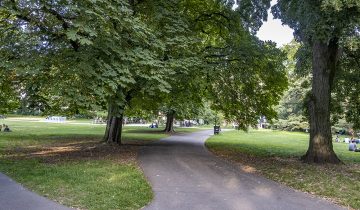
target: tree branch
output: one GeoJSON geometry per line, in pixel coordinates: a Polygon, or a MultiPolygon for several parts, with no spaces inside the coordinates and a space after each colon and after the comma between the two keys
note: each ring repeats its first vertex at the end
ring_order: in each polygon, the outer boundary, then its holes
{"type": "MultiPolygon", "coordinates": [[[[23,14],[23,11],[20,10],[16,5],[16,4],[15,0],[11,0],[12,5],[12,9],[17,12],[14,16],[20,20],[21,20],[34,25],[39,28],[40,31],[54,38],[55,39],[57,39],[65,37],[65,33],[57,33],[53,32],[42,23],[42,22],[31,17],[30,12],[27,14],[23,14]]],[[[65,18],[56,11],[52,9],[46,8],[45,6],[41,8],[43,11],[48,13],[54,16],[61,22],[62,26],[62,27],[65,31],[69,29],[71,25],[67,22],[66,22],[65,18]]],[[[81,45],[77,42],[73,40],[68,40],[70,44],[76,52],[77,51],[81,45]]]]}

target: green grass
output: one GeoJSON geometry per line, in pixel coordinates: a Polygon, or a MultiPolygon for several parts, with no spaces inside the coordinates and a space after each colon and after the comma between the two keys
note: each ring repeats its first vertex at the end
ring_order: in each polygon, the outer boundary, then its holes
{"type": "MultiPolygon", "coordinates": [[[[212,138],[207,142],[207,146],[215,149],[217,148],[221,148],[233,151],[243,152],[249,154],[265,157],[273,156],[284,157],[299,157],[306,152],[308,145],[309,137],[307,133],[291,132],[282,131],[260,130],[259,131],[253,130],[249,132],[237,131],[223,132],[219,135],[212,138]]],[[[339,143],[333,142],[334,150],[341,160],[345,162],[356,162],[360,163],[360,153],[348,152],[348,145],[344,143],[339,143]]]]}
{"type": "Polygon", "coordinates": [[[79,208],[94,209],[138,209],[146,205],[152,198],[151,188],[144,179],[143,175],[135,165],[129,164],[118,164],[108,160],[98,161],[89,161],[67,162],[59,164],[49,164],[43,163],[37,160],[24,160],[22,161],[6,161],[0,164],[0,170],[36,192],[66,205],[79,208]]]}
{"type": "Polygon", "coordinates": [[[273,180],[280,182],[296,189],[325,197],[335,202],[345,206],[349,206],[356,209],[360,209],[360,153],[357,153],[348,151],[348,145],[344,143],[334,143],[334,149],[338,156],[346,164],[342,165],[326,165],[322,166],[318,165],[305,164],[300,161],[300,157],[307,151],[309,134],[303,133],[263,130],[252,130],[247,133],[240,131],[223,132],[219,135],[211,137],[205,144],[213,153],[236,162],[246,171],[259,173],[273,180]]]}
{"type": "Polygon", "coordinates": [[[136,156],[138,147],[134,142],[138,144],[163,138],[167,136],[158,129],[151,129],[144,127],[124,127],[123,140],[125,145],[118,147],[110,146],[100,142],[104,133],[105,125],[83,124],[62,124],[33,121],[26,118],[20,120],[8,119],[0,120],[1,124],[8,124],[13,131],[9,133],[0,132],[0,171],[8,175],[32,190],[68,206],[84,209],[139,209],[151,201],[153,195],[150,187],[136,163],[136,156]]]}
{"type": "MultiPolygon", "coordinates": [[[[102,125],[87,123],[89,124],[76,124],[68,123],[64,124],[58,123],[53,123],[34,121],[12,121],[10,118],[5,120],[0,120],[0,124],[4,123],[10,126],[10,127],[13,132],[9,133],[0,132],[0,138],[6,141],[0,141],[0,148],[12,146],[23,146],[34,145],[57,142],[72,141],[74,138],[79,139],[88,139],[88,138],[101,140],[104,133],[105,127],[104,123],[102,125]]],[[[124,144],[130,140],[155,140],[166,137],[167,135],[160,132],[160,129],[151,129],[144,127],[125,126],[123,130],[123,136],[124,144]]]]}

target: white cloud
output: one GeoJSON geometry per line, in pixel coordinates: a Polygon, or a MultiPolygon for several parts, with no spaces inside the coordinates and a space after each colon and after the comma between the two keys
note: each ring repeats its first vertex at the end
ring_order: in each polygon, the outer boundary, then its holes
{"type": "MultiPolygon", "coordinates": [[[[277,46],[281,46],[288,43],[292,41],[293,37],[293,30],[287,26],[286,25],[282,25],[281,21],[278,19],[274,19],[269,9],[268,14],[268,21],[263,23],[262,27],[260,29],[256,34],[259,39],[264,40],[264,41],[269,40],[273,41],[277,43],[277,46]]],[[[276,4],[276,0],[272,0],[271,5],[272,5],[276,4]]]]}
{"type": "Polygon", "coordinates": [[[270,40],[276,42],[278,46],[281,46],[290,42],[294,38],[293,35],[293,30],[287,26],[286,25],[282,25],[280,20],[278,19],[273,19],[273,17],[271,13],[270,13],[268,17],[268,21],[263,23],[262,27],[260,29],[257,33],[257,37],[262,40],[270,40]]]}

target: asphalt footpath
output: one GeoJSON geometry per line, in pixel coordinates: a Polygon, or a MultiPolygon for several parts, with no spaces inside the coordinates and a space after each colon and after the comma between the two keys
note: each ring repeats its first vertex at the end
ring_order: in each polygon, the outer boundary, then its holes
{"type": "Polygon", "coordinates": [[[344,209],[341,207],[333,204],[323,199],[312,196],[292,189],[269,180],[257,175],[243,171],[240,167],[234,165],[227,161],[218,158],[213,155],[205,148],[204,143],[207,138],[211,135],[212,131],[203,131],[189,134],[174,135],[144,147],[139,154],[139,159],[140,165],[151,184],[155,195],[154,200],[147,206],[143,209],[152,210],[245,210],[327,210],[344,209]]]}
{"type": "Polygon", "coordinates": [[[70,210],[71,208],[66,207],[59,204],[55,202],[38,195],[26,189],[5,175],[0,172],[0,209],[3,210],[70,210]]]}

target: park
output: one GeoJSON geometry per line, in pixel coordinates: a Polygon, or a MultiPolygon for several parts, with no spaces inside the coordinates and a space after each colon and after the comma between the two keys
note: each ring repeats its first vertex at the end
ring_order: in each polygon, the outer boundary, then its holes
{"type": "Polygon", "coordinates": [[[356,1],[239,0],[235,1],[211,0],[207,1],[189,0],[95,0],[73,1],[5,0],[0,3],[0,209],[215,209],[360,209],[360,116],[360,64],[360,3],[356,1]],[[264,26],[275,20],[291,31],[291,40],[280,44],[266,36],[260,37],[264,26]]]}

